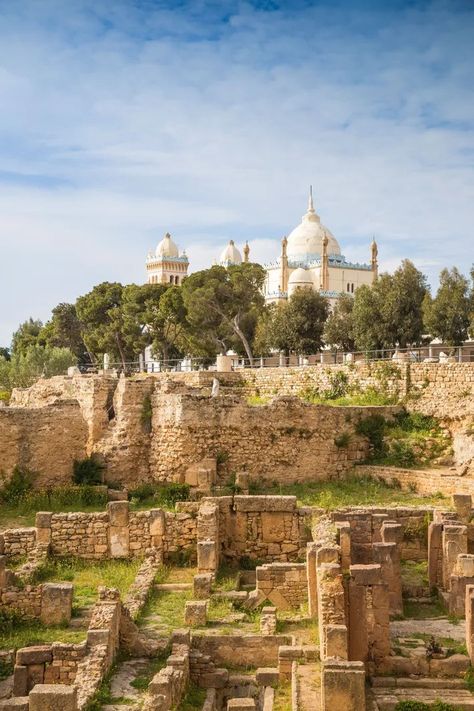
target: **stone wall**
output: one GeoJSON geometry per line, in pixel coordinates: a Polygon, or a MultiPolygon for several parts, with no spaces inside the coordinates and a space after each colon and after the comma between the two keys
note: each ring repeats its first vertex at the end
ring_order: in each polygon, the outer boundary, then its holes
{"type": "Polygon", "coordinates": [[[1,464],[0,484],[2,473],[8,477],[16,466],[36,473],[35,487],[41,489],[60,485],[71,482],[74,459],[85,458],[88,433],[87,423],[83,418],[78,401],[65,401],[34,409],[6,407],[0,409],[0,460],[1,464]]]}
{"type": "Polygon", "coordinates": [[[305,563],[272,563],[256,567],[256,591],[252,602],[254,607],[268,600],[279,610],[299,609],[308,600],[306,567],[305,563]]]}
{"type": "Polygon", "coordinates": [[[186,551],[191,559],[195,558],[198,502],[189,502],[178,503],[176,512],[164,512],[158,509],[134,512],[129,511],[129,503],[125,502],[110,502],[105,512],[73,513],[37,513],[37,528],[25,529],[9,529],[3,532],[4,548],[5,556],[14,557],[33,551],[37,541],[49,545],[52,554],[60,557],[73,556],[78,558],[104,560],[113,557],[142,557],[150,550],[158,551],[166,558],[176,553],[186,551]],[[123,525],[117,525],[116,512],[119,508],[123,525]]]}
{"type": "MultiPolygon", "coordinates": [[[[186,471],[191,465],[214,456],[225,465],[218,469],[218,477],[225,480],[233,472],[247,472],[250,477],[262,480],[282,482],[322,479],[345,472],[355,463],[368,457],[368,441],[355,432],[358,421],[381,408],[338,408],[308,404],[297,398],[278,398],[268,405],[250,406],[242,400],[230,396],[214,398],[170,386],[166,391],[156,390],[153,399],[153,416],[150,461],[150,477],[159,481],[184,480],[186,471]]],[[[392,408],[382,408],[383,413],[390,417],[392,408]]]]}
{"type": "Polygon", "coordinates": [[[131,487],[144,480],[167,481],[185,480],[187,469],[213,457],[220,461],[219,473],[222,480],[232,473],[244,472],[255,478],[280,481],[318,479],[343,473],[367,456],[367,441],[354,432],[358,420],[372,412],[371,408],[337,408],[307,404],[302,398],[305,394],[330,388],[336,373],[343,372],[351,385],[361,388],[375,387],[406,398],[408,408],[446,419],[453,431],[455,453],[461,463],[470,461],[474,453],[474,439],[466,419],[474,410],[474,363],[431,364],[427,363],[399,364],[380,362],[354,365],[320,365],[284,368],[264,368],[217,374],[221,384],[221,397],[210,398],[210,388],[216,373],[204,372],[160,374],[119,379],[99,376],[58,377],[39,381],[31,389],[13,391],[11,406],[0,410],[0,455],[4,472],[8,475],[16,464],[38,472],[37,487],[71,483],[72,460],[97,451],[107,462],[107,478],[131,487]],[[246,396],[257,394],[269,400],[268,404],[253,406],[247,405],[246,396]]]}
{"type": "Polygon", "coordinates": [[[382,479],[390,484],[394,483],[400,485],[402,489],[422,495],[434,495],[438,492],[449,497],[455,493],[474,494],[474,478],[468,477],[462,477],[449,469],[405,469],[394,467],[385,467],[377,465],[361,465],[355,470],[357,474],[367,475],[382,479]]]}
{"type": "Polygon", "coordinates": [[[292,645],[292,638],[288,635],[242,635],[238,634],[206,636],[192,633],[192,647],[211,658],[215,664],[222,664],[226,666],[263,667],[273,667],[277,665],[278,659],[278,648],[282,645],[292,645]]]}

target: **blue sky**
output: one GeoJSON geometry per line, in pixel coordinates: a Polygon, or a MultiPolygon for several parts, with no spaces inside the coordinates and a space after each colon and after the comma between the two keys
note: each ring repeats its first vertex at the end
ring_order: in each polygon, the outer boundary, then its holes
{"type": "Polygon", "coordinates": [[[188,253],[194,270],[211,264],[230,237],[241,244],[248,238],[254,258],[265,262],[278,254],[280,238],[297,224],[305,209],[308,185],[313,184],[317,211],[340,242],[344,255],[353,260],[368,260],[371,237],[376,234],[382,268],[393,269],[404,256],[413,259],[435,285],[440,267],[457,264],[466,273],[474,259],[474,3],[470,0],[355,0],[231,2],[128,0],[0,0],[0,237],[2,273],[0,283],[0,345],[7,344],[19,322],[31,316],[47,319],[51,308],[60,301],[72,301],[101,280],[144,281],[144,257],[167,229],[188,253]]]}

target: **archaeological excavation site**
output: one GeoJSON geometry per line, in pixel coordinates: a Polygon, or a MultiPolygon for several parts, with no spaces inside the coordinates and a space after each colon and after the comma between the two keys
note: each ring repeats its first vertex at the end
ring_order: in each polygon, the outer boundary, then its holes
{"type": "Polygon", "coordinates": [[[202,371],[123,375],[107,372],[52,377],[13,391],[9,403],[0,408],[0,711],[423,711],[466,711],[474,706],[474,363],[419,363],[375,361],[354,364],[259,368],[230,372],[202,371]]]}

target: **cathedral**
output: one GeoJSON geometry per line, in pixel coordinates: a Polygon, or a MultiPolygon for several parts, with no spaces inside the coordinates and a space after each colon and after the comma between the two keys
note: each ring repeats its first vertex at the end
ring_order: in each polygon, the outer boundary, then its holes
{"type": "MultiPolygon", "coordinates": [[[[264,265],[266,276],[264,287],[265,300],[270,303],[288,299],[296,289],[311,289],[321,292],[333,305],[341,293],[353,294],[358,287],[364,284],[371,285],[378,277],[378,251],[376,243],[372,241],[370,263],[362,264],[350,262],[343,256],[338,242],[329,229],[322,225],[320,218],[314,208],[312,191],[310,187],[308,208],[300,223],[282,240],[280,257],[275,261],[264,265]]],[[[155,252],[149,253],[146,260],[147,283],[181,284],[188,272],[189,261],[184,251],[180,254],[177,246],[168,232],[158,245],[155,252]]],[[[242,254],[231,239],[229,243],[223,250],[218,261],[220,265],[227,267],[231,265],[249,261],[250,248],[246,242],[242,254]]]]}
{"type": "Polygon", "coordinates": [[[265,290],[266,302],[273,302],[286,299],[297,289],[307,288],[319,291],[333,303],[343,293],[353,294],[358,287],[364,284],[371,284],[377,279],[378,267],[377,257],[378,251],[374,240],[371,246],[371,264],[352,263],[346,260],[335,237],[321,222],[319,216],[314,209],[312,191],[310,187],[308,208],[299,225],[294,228],[288,236],[282,239],[280,256],[275,262],[264,265],[266,271],[265,290]]]}

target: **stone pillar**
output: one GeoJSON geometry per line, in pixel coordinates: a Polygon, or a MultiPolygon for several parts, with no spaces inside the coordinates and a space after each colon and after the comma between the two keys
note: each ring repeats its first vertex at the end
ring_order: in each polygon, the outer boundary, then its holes
{"type": "Polygon", "coordinates": [[[36,535],[36,543],[41,544],[50,545],[51,541],[51,525],[52,513],[48,512],[37,512],[35,517],[36,535]]]}
{"type": "Polygon", "coordinates": [[[457,563],[450,579],[449,594],[449,613],[461,617],[465,616],[466,587],[469,585],[474,585],[474,555],[470,554],[460,554],[457,559],[457,563]]]}
{"type": "Polygon", "coordinates": [[[351,527],[349,522],[345,521],[341,522],[336,522],[335,526],[338,531],[339,544],[341,551],[341,565],[343,572],[348,571],[351,564],[351,527]]]}
{"type": "Polygon", "coordinates": [[[208,573],[194,575],[193,581],[194,599],[201,600],[210,598],[211,594],[212,578],[212,574],[208,573]]]}
{"type": "Polygon", "coordinates": [[[41,586],[41,612],[40,619],[43,624],[48,625],[58,625],[68,623],[71,618],[73,595],[73,583],[46,583],[41,586]]]}
{"type": "Polygon", "coordinates": [[[150,512],[150,529],[151,544],[152,548],[163,551],[164,545],[164,540],[166,528],[166,520],[164,512],[160,509],[152,509],[150,512]]]}
{"type": "Polygon", "coordinates": [[[381,564],[382,578],[387,584],[389,597],[390,613],[394,615],[402,614],[403,610],[401,570],[399,549],[397,543],[380,543],[375,543],[373,547],[374,557],[374,563],[381,564]]]}
{"type": "Polygon", "coordinates": [[[216,372],[232,372],[232,360],[231,356],[223,355],[218,355],[216,358],[216,372]]]}
{"type": "Polygon", "coordinates": [[[372,542],[375,543],[382,542],[382,528],[384,523],[389,517],[387,513],[373,513],[372,516],[372,542]]]}
{"type": "Polygon", "coordinates": [[[328,659],[348,660],[348,631],[346,625],[336,625],[329,624],[326,628],[326,655],[328,659]]]}
{"type": "Polygon", "coordinates": [[[366,708],[365,691],[365,671],[363,662],[326,662],[323,667],[321,682],[321,711],[361,711],[366,708]]]}
{"type": "Polygon", "coordinates": [[[472,499],[470,494],[454,494],[452,498],[453,502],[457,515],[459,519],[462,523],[467,524],[470,522],[472,511],[472,499]]]}
{"type": "Polygon", "coordinates": [[[205,626],[207,619],[207,600],[200,600],[198,601],[189,601],[185,603],[184,620],[185,624],[189,626],[205,626]]]}
{"type": "Polygon", "coordinates": [[[443,557],[443,586],[445,590],[449,590],[450,580],[456,566],[458,555],[463,553],[467,553],[467,527],[462,525],[445,525],[443,531],[442,539],[443,557]]]}
{"type": "Polygon", "coordinates": [[[389,615],[389,600],[388,587],[382,576],[381,566],[376,564],[368,565],[353,565],[350,569],[351,577],[349,584],[349,659],[355,661],[374,662],[377,666],[390,652],[389,615]]]}
{"type": "Polygon", "coordinates": [[[109,550],[111,558],[126,558],[129,554],[129,505],[128,501],[117,501],[108,503],[109,523],[109,550]]]}
{"type": "Polygon", "coordinates": [[[319,623],[320,657],[322,661],[328,657],[328,625],[345,625],[346,621],[345,616],[345,597],[342,572],[341,567],[338,563],[324,563],[317,567],[318,599],[318,617],[319,623]]]}
{"type": "Polygon", "coordinates": [[[309,614],[311,618],[316,619],[318,615],[317,575],[316,566],[317,544],[311,542],[307,544],[306,562],[307,570],[308,596],[308,602],[309,614]]]}
{"type": "Polygon", "coordinates": [[[466,645],[471,664],[474,664],[474,585],[468,585],[466,588],[465,609],[466,625],[466,645]]]}
{"type": "Polygon", "coordinates": [[[197,565],[199,573],[210,573],[215,574],[218,568],[217,547],[216,542],[212,540],[205,540],[203,541],[198,541],[197,546],[197,565]]]}
{"type": "Polygon", "coordinates": [[[260,631],[262,635],[272,635],[276,633],[277,621],[277,607],[267,606],[262,609],[260,621],[260,631]]]}
{"type": "Polygon", "coordinates": [[[428,532],[428,576],[430,589],[442,586],[442,543],[443,523],[429,523],[428,532]]]}
{"type": "Polygon", "coordinates": [[[38,684],[30,691],[29,698],[29,707],[30,711],[77,711],[77,691],[76,687],[72,685],[56,684],[38,684]]]}

